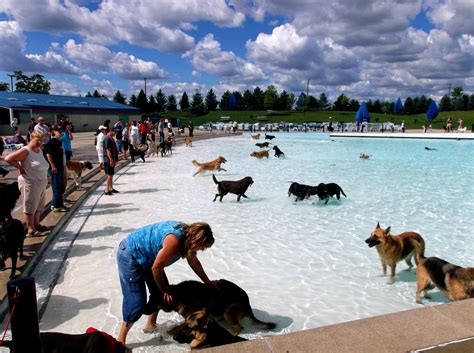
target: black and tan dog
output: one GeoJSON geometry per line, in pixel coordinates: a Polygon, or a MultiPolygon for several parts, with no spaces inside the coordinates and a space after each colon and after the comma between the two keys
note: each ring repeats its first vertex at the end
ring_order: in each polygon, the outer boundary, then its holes
{"type": "Polygon", "coordinates": [[[220,171],[225,171],[227,170],[221,167],[222,164],[227,162],[227,161],[224,157],[220,156],[219,157],[212,161],[201,163],[200,163],[195,160],[192,161],[192,164],[196,166],[198,168],[194,174],[192,175],[194,176],[200,173],[207,171],[215,171],[213,170],[220,171]]]}
{"type": "Polygon", "coordinates": [[[187,317],[184,323],[173,328],[168,333],[173,336],[174,340],[180,343],[189,343],[192,349],[199,349],[219,346],[248,340],[239,336],[234,336],[224,328],[217,323],[215,319],[210,316],[206,312],[201,310],[194,313],[187,317]]]}
{"type": "Polygon", "coordinates": [[[275,323],[261,321],[254,316],[247,293],[241,288],[235,284],[229,281],[222,279],[214,282],[214,285],[206,284],[196,281],[185,281],[178,284],[169,286],[170,290],[173,295],[173,303],[170,305],[164,303],[161,297],[151,296],[149,301],[146,306],[145,313],[151,313],[159,309],[163,310],[167,312],[176,311],[186,318],[197,311],[204,310],[212,317],[217,320],[223,317],[233,328],[232,335],[238,335],[243,328],[239,322],[246,316],[258,327],[266,329],[272,329],[276,327],[275,323]]]}
{"type": "Polygon", "coordinates": [[[66,162],[67,172],[68,177],[71,177],[74,181],[77,187],[80,189],[82,188],[82,175],[85,170],[89,170],[93,169],[93,164],[89,161],[78,161],[70,160],[66,162]]]}
{"type": "Polygon", "coordinates": [[[173,145],[172,141],[167,139],[168,140],[163,141],[157,145],[161,156],[162,157],[166,156],[168,154],[172,155],[172,145],[173,145]]]}
{"type": "Polygon", "coordinates": [[[0,227],[0,251],[1,255],[0,260],[0,270],[5,269],[5,260],[10,256],[12,265],[11,270],[10,278],[14,278],[16,274],[17,263],[18,255],[19,253],[20,259],[25,259],[23,252],[23,246],[26,232],[23,223],[19,220],[15,219],[11,219],[5,221],[0,227]]]}
{"type": "Polygon", "coordinates": [[[129,147],[129,151],[132,162],[135,163],[135,157],[140,157],[143,162],[144,164],[145,162],[145,156],[148,149],[148,145],[146,144],[140,144],[136,146],[133,146],[133,144],[130,144],[129,147]]]}
{"type": "Polygon", "coordinates": [[[418,258],[423,255],[425,247],[425,243],[421,235],[415,232],[404,232],[398,235],[391,235],[390,232],[391,226],[383,230],[378,222],[370,237],[365,240],[369,247],[376,247],[382,264],[382,275],[385,276],[387,272],[387,266],[390,266],[391,270],[390,278],[387,284],[394,284],[396,273],[396,266],[398,262],[405,260],[410,270],[413,266],[411,260],[416,254],[415,261],[418,265],[418,258]]]}
{"type": "Polygon", "coordinates": [[[275,157],[281,158],[279,157],[284,156],[286,155],[280,150],[278,146],[274,145],[273,149],[275,152],[275,157]]]}
{"type": "Polygon", "coordinates": [[[339,185],[335,183],[321,183],[317,186],[316,193],[320,200],[325,200],[325,204],[327,204],[330,198],[336,195],[336,196],[339,201],[340,197],[340,194],[344,195],[347,199],[347,196],[339,185]]]}
{"type": "Polygon", "coordinates": [[[215,202],[218,196],[220,197],[219,201],[222,202],[223,197],[229,193],[237,194],[237,202],[239,202],[241,197],[248,198],[245,194],[247,190],[253,183],[253,179],[248,176],[240,180],[234,181],[225,181],[227,180],[219,181],[217,179],[213,173],[213,180],[217,186],[218,192],[215,196],[213,202],[215,202]]]}
{"type": "Polygon", "coordinates": [[[305,199],[310,197],[311,196],[316,195],[317,191],[317,187],[303,184],[300,184],[296,182],[292,182],[288,190],[288,198],[292,195],[296,196],[295,202],[304,200],[305,199]]]}
{"type": "Polygon", "coordinates": [[[0,223],[2,223],[5,219],[10,220],[12,219],[11,213],[15,206],[21,194],[19,189],[18,182],[13,182],[13,183],[0,186],[0,223]]]}
{"type": "MultiPolygon", "coordinates": [[[[437,288],[447,297],[452,301],[456,301],[465,299],[474,298],[474,268],[463,268],[436,257],[431,257],[427,258],[421,253],[419,254],[416,275],[417,285],[416,298],[416,302],[422,304],[420,296],[421,292],[424,292],[424,298],[431,298],[426,291],[437,288]]],[[[415,244],[416,248],[420,245],[415,244]]]]}

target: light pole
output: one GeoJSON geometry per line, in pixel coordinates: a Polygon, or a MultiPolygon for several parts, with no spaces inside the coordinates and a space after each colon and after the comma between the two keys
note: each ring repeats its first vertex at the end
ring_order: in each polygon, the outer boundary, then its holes
{"type": "Polygon", "coordinates": [[[15,77],[15,75],[13,74],[8,74],[8,75],[11,79],[11,90],[13,93],[13,77],[15,77]]]}
{"type": "Polygon", "coordinates": [[[147,86],[146,82],[147,80],[145,76],[144,81],[144,85],[145,89],[144,90],[145,96],[147,96],[147,86]]]}

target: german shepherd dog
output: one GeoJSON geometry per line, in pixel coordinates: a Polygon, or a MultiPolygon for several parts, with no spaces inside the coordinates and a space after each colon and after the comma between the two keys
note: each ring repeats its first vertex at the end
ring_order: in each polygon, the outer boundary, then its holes
{"type": "Polygon", "coordinates": [[[425,247],[425,243],[421,235],[415,232],[404,232],[398,235],[391,235],[390,232],[391,227],[386,228],[385,230],[380,227],[378,222],[370,237],[365,241],[370,248],[375,246],[378,252],[382,266],[382,275],[385,276],[387,271],[387,266],[390,266],[391,270],[390,278],[387,284],[394,284],[396,273],[396,264],[404,259],[409,267],[407,270],[410,270],[413,266],[410,259],[416,254],[415,263],[418,264],[418,258],[424,253],[425,247]]]}
{"type": "MultiPolygon", "coordinates": [[[[474,298],[474,268],[463,268],[436,257],[432,257],[426,258],[421,251],[419,251],[418,262],[416,273],[417,284],[416,299],[416,303],[423,304],[419,294],[424,291],[424,298],[431,298],[426,291],[437,288],[447,297],[452,301],[456,301],[465,299],[474,298]]],[[[420,247],[416,242],[414,247],[420,247]]]]}
{"type": "Polygon", "coordinates": [[[347,196],[339,185],[335,183],[327,183],[329,184],[320,183],[317,187],[317,192],[316,192],[320,200],[325,200],[325,204],[327,204],[330,198],[330,197],[336,196],[339,201],[340,197],[340,194],[344,195],[347,199],[347,196]]]}
{"type": "Polygon", "coordinates": [[[267,158],[269,158],[269,150],[262,150],[260,151],[256,151],[251,153],[250,156],[255,157],[258,159],[267,158]]]}
{"type": "Polygon", "coordinates": [[[226,280],[222,279],[215,282],[215,286],[195,281],[185,281],[178,284],[169,286],[174,298],[171,305],[164,303],[161,297],[152,294],[146,306],[144,313],[151,313],[159,309],[166,311],[166,312],[175,311],[186,318],[197,311],[202,310],[206,311],[211,317],[217,320],[223,317],[229,325],[233,327],[233,336],[238,335],[243,328],[240,323],[240,320],[247,316],[257,327],[271,330],[277,326],[274,323],[261,321],[254,316],[247,293],[241,288],[235,284],[226,280]]]}
{"type": "Polygon", "coordinates": [[[226,163],[227,161],[224,157],[220,156],[219,157],[212,161],[208,162],[200,163],[195,160],[192,161],[192,164],[199,168],[196,171],[193,175],[194,176],[205,171],[214,171],[212,170],[221,171],[226,171],[225,169],[221,168],[221,164],[226,163]]]}
{"type": "Polygon", "coordinates": [[[213,173],[213,180],[217,186],[218,192],[215,196],[213,202],[215,202],[218,196],[220,197],[219,201],[222,202],[223,197],[229,193],[237,194],[237,202],[239,202],[241,197],[248,198],[245,194],[247,190],[253,183],[253,179],[248,176],[240,180],[236,181],[218,181],[213,173]]]}
{"type": "Polygon", "coordinates": [[[317,187],[303,184],[300,184],[296,182],[292,182],[288,190],[288,198],[292,195],[296,196],[295,202],[304,200],[305,199],[310,197],[311,196],[316,195],[317,191],[317,187]]]}
{"type": "Polygon", "coordinates": [[[180,343],[189,343],[192,349],[199,349],[219,346],[238,342],[247,341],[246,339],[238,336],[234,336],[221,326],[209,315],[204,311],[201,310],[194,313],[187,317],[184,323],[173,328],[168,333],[173,336],[174,340],[180,343]]]}
{"type": "Polygon", "coordinates": [[[18,254],[19,252],[20,259],[25,259],[23,252],[23,246],[26,232],[23,223],[19,220],[15,219],[11,219],[4,222],[0,227],[0,250],[1,254],[0,261],[0,270],[5,269],[5,260],[9,257],[11,257],[11,262],[12,264],[10,278],[15,278],[17,265],[18,254]]]}
{"type": "Polygon", "coordinates": [[[129,147],[129,151],[132,162],[135,163],[135,157],[140,157],[142,160],[144,164],[145,162],[145,155],[148,149],[148,145],[144,144],[136,145],[138,146],[133,146],[133,144],[130,144],[129,147]]]}
{"type": "Polygon", "coordinates": [[[68,176],[72,177],[78,189],[82,189],[82,174],[86,169],[90,170],[93,169],[93,164],[89,161],[78,161],[70,160],[66,162],[67,172],[68,176]]]}

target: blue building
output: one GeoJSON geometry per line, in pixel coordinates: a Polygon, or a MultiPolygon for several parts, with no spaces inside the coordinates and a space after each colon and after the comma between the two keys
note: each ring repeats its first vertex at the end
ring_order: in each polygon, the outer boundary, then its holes
{"type": "Polygon", "coordinates": [[[113,124],[118,118],[122,118],[124,122],[141,119],[141,113],[140,109],[130,106],[110,101],[104,98],[91,98],[72,96],[66,96],[28,93],[0,91],[0,135],[8,135],[12,134],[11,123],[15,117],[21,132],[26,133],[31,119],[40,116],[44,117],[49,124],[56,124],[59,120],[60,116],[64,116],[66,119],[74,124],[75,131],[96,131],[97,127],[109,118],[113,124]]]}

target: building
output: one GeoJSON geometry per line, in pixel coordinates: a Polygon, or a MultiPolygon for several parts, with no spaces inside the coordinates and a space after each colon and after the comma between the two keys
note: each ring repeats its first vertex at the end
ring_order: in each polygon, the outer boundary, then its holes
{"type": "Polygon", "coordinates": [[[122,118],[124,122],[141,119],[141,113],[140,109],[108,100],[104,98],[91,98],[72,96],[67,96],[0,91],[0,135],[12,135],[11,124],[16,117],[20,131],[26,133],[32,117],[44,116],[48,124],[56,124],[59,120],[60,116],[64,116],[66,120],[72,122],[74,126],[74,131],[78,132],[83,131],[95,131],[99,125],[103,124],[105,120],[109,119],[113,124],[118,118],[122,118]]]}

